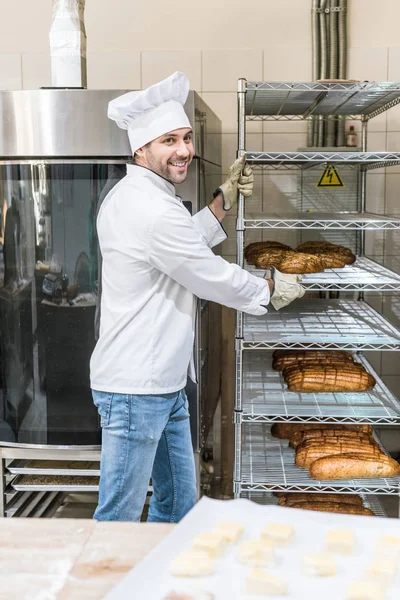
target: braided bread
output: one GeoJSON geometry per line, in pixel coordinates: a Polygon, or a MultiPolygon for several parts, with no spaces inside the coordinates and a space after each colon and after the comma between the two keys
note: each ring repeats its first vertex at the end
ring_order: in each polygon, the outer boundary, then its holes
{"type": "Polygon", "coordinates": [[[336,260],[340,260],[346,264],[353,264],[357,258],[350,249],[343,246],[324,241],[309,241],[303,243],[296,248],[296,251],[301,252],[306,252],[312,254],[317,254],[321,260],[324,253],[327,257],[326,260],[332,263],[334,256],[331,255],[336,255],[336,260]]]}
{"type": "Polygon", "coordinates": [[[317,256],[300,252],[287,252],[282,259],[277,268],[283,273],[298,274],[302,274],[322,272],[324,269],[323,263],[317,256]]]}
{"type": "Polygon", "coordinates": [[[341,253],[332,252],[326,251],[328,252],[315,252],[314,255],[316,257],[320,260],[322,264],[324,269],[333,268],[342,268],[346,265],[346,261],[342,257],[341,253]]]}
{"type": "Polygon", "coordinates": [[[255,264],[255,260],[257,256],[265,251],[272,249],[278,249],[288,251],[292,251],[292,249],[288,246],[279,242],[271,241],[264,241],[262,242],[255,242],[251,243],[245,247],[244,252],[244,256],[249,264],[255,264]]]}
{"type": "Polygon", "coordinates": [[[280,248],[272,248],[259,251],[256,255],[252,255],[253,262],[257,268],[267,268],[271,266],[278,268],[282,260],[290,252],[280,248]]]}

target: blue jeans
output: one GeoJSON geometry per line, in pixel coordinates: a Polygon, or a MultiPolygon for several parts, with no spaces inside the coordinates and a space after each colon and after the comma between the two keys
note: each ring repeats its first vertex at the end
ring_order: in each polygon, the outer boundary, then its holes
{"type": "Polygon", "coordinates": [[[193,506],[197,500],[195,467],[190,430],[188,402],[184,391],[161,395],[132,395],[91,391],[101,419],[102,437],[101,470],[98,506],[93,518],[100,521],[139,521],[145,502],[150,478],[152,479],[153,491],[150,502],[148,521],[159,522],[178,522],[193,506]]]}

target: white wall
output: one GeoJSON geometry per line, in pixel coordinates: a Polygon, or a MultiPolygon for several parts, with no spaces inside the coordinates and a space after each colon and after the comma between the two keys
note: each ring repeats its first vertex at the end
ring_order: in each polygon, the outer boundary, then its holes
{"type": "MultiPolygon", "coordinates": [[[[310,18],[311,0],[231,0],[227,3],[217,0],[187,1],[183,4],[155,0],[145,2],[138,0],[86,0],[85,20],[88,39],[88,88],[136,88],[149,85],[177,70],[185,70],[191,81],[191,87],[199,92],[222,120],[223,134],[223,169],[226,174],[236,152],[236,78],[280,80],[309,80],[311,76],[311,43],[310,18]]],[[[48,36],[51,20],[51,0],[0,0],[0,89],[29,89],[51,85],[48,36]]],[[[400,80],[400,2],[396,0],[349,0],[349,64],[348,77],[363,80],[400,80]]],[[[305,144],[305,126],[301,123],[254,123],[249,128],[249,149],[294,149],[305,144]]],[[[372,212],[383,208],[395,214],[400,214],[400,166],[368,175],[368,207],[372,212]]],[[[400,106],[370,122],[369,150],[400,150],[400,106]]],[[[284,195],[292,189],[293,183],[282,174],[277,186],[267,175],[258,175],[256,189],[251,205],[254,209],[279,206],[284,195]]],[[[388,264],[398,268],[400,252],[398,234],[379,236],[369,235],[369,246],[375,254],[384,254],[388,264]]],[[[398,354],[384,353],[383,371],[400,395],[398,354]]],[[[382,300],[379,296],[373,300],[400,327],[400,302],[398,298],[382,300]]],[[[235,260],[234,216],[227,218],[227,229],[233,236],[225,243],[224,254],[228,260],[235,260]]]]}

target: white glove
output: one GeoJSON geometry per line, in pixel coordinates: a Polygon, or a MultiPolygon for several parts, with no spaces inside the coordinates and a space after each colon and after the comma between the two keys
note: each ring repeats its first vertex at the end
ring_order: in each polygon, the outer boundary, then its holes
{"type": "Polygon", "coordinates": [[[228,178],[214,193],[214,198],[221,192],[223,196],[223,207],[225,211],[229,210],[236,204],[238,192],[240,192],[243,196],[248,197],[252,194],[254,178],[252,170],[249,165],[245,165],[246,158],[245,155],[238,159],[231,165],[228,178]]]}
{"type": "Polygon", "coordinates": [[[299,283],[303,278],[299,275],[282,273],[274,267],[270,267],[272,279],[273,279],[274,285],[273,291],[271,295],[270,301],[274,308],[278,310],[286,306],[296,299],[303,297],[306,291],[299,283]]]}

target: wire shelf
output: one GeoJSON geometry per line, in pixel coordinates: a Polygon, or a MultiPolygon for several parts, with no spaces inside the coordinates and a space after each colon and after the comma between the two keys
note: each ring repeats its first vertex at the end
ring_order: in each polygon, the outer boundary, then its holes
{"type": "MultiPolygon", "coordinates": [[[[366,291],[400,291],[400,275],[372,260],[365,257],[358,257],[356,262],[352,265],[347,265],[343,268],[331,269],[327,269],[323,272],[319,273],[307,274],[302,275],[302,285],[309,291],[347,291],[351,292],[366,291]]],[[[265,273],[265,269],[258,269],[251,265],[247,265],[246,270],[257,276],[263,277],[265,273]]]]}
{"type": "Polygon", "coordinates": [[[400,332],[383,317],[365,302],[350,300],[306,300],[302,299],[296,301],[278,313],[271,308],[269,313],[260,317],[243,314],[244,340],[237,340],[243,349],[319,349],[341,349],[357,351],[368,350],[400,350],[400,332]]]}
{"type": "Polygon", "coordinates": [[[354,118],[364,116],[371,118],[400,103],[400,83],[388,82],[321,83],[317,82],[246,82],[246,114],[249,119],[264,119],[288,116],[303,119],[311,115],[345,115],[354,118]]]}
{"type": "Polygon", "coordinates": [[[375,215],[368,213],[338,213],[334,214],[322,213],[315,213],[310,211],[309,213],[294,213],[278,214],[270,213],[268,217],[261,215],[254,214],[248,215],[244,218],[244,225],[245,229],[315,229],[330,230],[334,229],[339,230],[400,230],[400,217],[394,217],[375,215]]]}
{"type": "MultiPolygon", "coordinates": [[[[271,493],[265,492],[242,492],[240,497],[248,499],[256,503],[263,505],[277,505],[279,499],[271,493]]],[[[364,507],[371,509],[375,514],[377,516],[384,517],[388,516],[379,499],[377,496],[370,495],[360,494],[363,502],[364,507]]]]}
{"type": "Polygon", "coordinates": [[[374,388],[366,392],[346,393],[298,393],[289,391],[281,373],[272,369],[272,354],[264,352],[246,352],[243,361],[242,421],[247,423],[264,422],[305,422],[338,423],[367,423],[377,425],[395,425],[400,424],[400,403],[384,384],[368,362],[362,355],[356,357],[375,378],[377,382],[374,388]]]}
{"type": "Polygon", "coordinates": [[[242,473],[240,485],[240,492],[247,491],[313,491],[317,492],[324,491],[333,491],[339,493],[348,493],[383,494],[398,495],[400,491],[400,477],[368,479],[338,480],[321,481],[310,478],[308,470],[298,468],[294,463],[295,451],[283,443],[278,443],[271,435],[268,427],[258,424],[250,427],[243,427],[242,454],[242,473]]]}
{"type": "Polygon", "coordinates": [[[300,169],[333,164],[357,167],[361,167],[365,170],[377,168],[388,167],[400,164],[400,153],[396,152],[332,152],[310,151],[282,152],[256,152],[246,151],[246,160],[251,164],[253,168],[260,167],[266,167],[276,169],[284,167],[292,169],[296,168],[300,169]]]}

